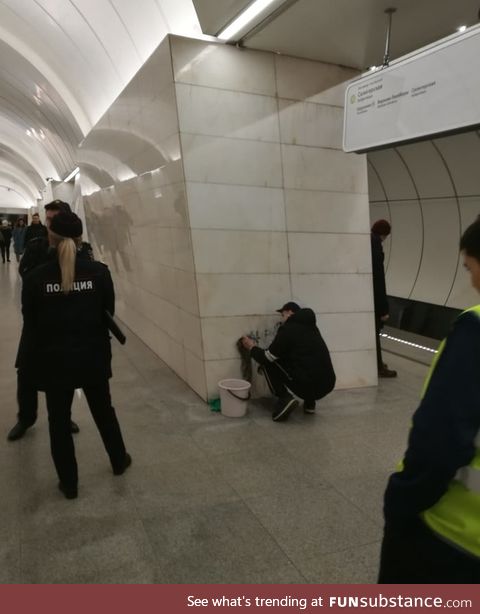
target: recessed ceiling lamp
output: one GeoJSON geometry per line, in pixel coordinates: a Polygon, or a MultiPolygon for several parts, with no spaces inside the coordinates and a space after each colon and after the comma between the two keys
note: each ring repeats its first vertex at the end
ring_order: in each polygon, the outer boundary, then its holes
{"type": "Polygon", "coordinates": [[[456,28],[457,32],[463,33],[462,32],[466,31],[467,27],[466,25],[462,25],[456,28]]]}
{"type": "Polygon", "coordinates": [[[245,26],[251,22],[267,8],[274,3],[278,4],[278,0],[256,0],[230,24],[217,35],[218,38],[222,40],[230,40],[238,33],[245,28],[245,26]]]}
{"type": "Polygon", "coordinates": [[[70,181],[72,179],[78,174],[80,170],[79,167],[76,167],[63,181],[66,183],[70,181]]]}

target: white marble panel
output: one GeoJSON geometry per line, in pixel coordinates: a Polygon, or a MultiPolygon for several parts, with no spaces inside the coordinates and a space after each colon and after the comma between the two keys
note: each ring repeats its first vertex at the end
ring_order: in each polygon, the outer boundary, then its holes
{"type": "MultiPolygon", "coordinates": [[[[156,270],[156,276],[152,281],[152,283],[149,287],[151,291],[161,297],[175,305],[181,306],[177,284],[177,273],[176,269],[159,265],[158,262],[152,262],[153,266],[156,270]]],[[[144,266],[144,262],[141,263],[142,269],[144,266]]]]}
{"type": "Polygon", "coordinates": [[[204,353],[205,360],[235,359],[239,357],[239,353],[235,342],[242,336],[248,334],[254,335],[259,338],[259,345],[262,347],[268,347],[275,334],[276,328],[280,321],[279,314],[261,316],[211,317],[201,318],[204,353]]]}
{"type": "Polygon", "coordinates": [[[184,159],[185,176],[187,181],[257,186],[266,187],[282,187],[282,170],[280,148],[279,144],[214,137],[210,137],[182,134],[181,137],[184,159]]]}
{"type": "Polygon", "coordinates": [[[177,228],[184,228],[188,226],[188,222],[186,196],[184,183],[178,183],[141,191],[138,195],[139,204],[137,212],[129,206],[130,215],[134,216],[134,221],[145,222],[161,226],[177,228]]]}
{"type": "Polygon", "coordinates": [[[193,315],[199,315],[199,303],[197,286],[194,273],[177,269],[175,269],[175,279],[177,288],[176,289],[178,300],[178,306],[185,311],[193,315]]]}
{"type": "MultiPolygon", "coordinates": [[[[208,399],[219,398],[218,382],[223,379],[231,378],[242,379],[241,370],[241,363],[240,359],[229,359],[231,360],[209,361],[205,361],[205,368],[208,399]]],[[[225,417],[225,420],[233,419],[225,417]]]]}
{"type": "Polygon", "coordinates": [[[368,218],[368,196],[363,194],[309,190],[285,190],[287,221],[287,227],[289,231],[305,232],[350,233],[368,233],[370,229],[368,218]]]}
{"type": "Polygon", "coordinates": [[[203,350],[201,322],[199,317],[186,312],[179,308],[179,321],[178,334],[177,338],[179,338],[186,349],[197,357],[197,359],[202,360],[203,356],[203,350]]]}
{"type": "Polygon", "coordinates": [[[364,350],[366,351],[344,352],[333,352],[331,356],[334,368],[337,378],[336,389],[340,389],[373,386],[377,385],[377,371],[376,350],[364,350]]]}
{"type": "Polygon", "coordinates": [[[207,400],[207,390],[205,368],[205,362],[185,349],[185,362],[186,380],[188,384],[203,400],[207,400]]]}
{"type": "Polygon", "coordinates": [[[271,314],[291,296],[289,277],[287,274],[264,275],[248,274],[198,274],[197,279],[201,317],[216,316],[227,316],[252,314],[256,315],[271,314]]]}
{"type": "Polygon", "coordinates": [[[176,87],[179,120],[181,132],[204,135],[277,142],[280,141],[278,119],[277,100],[273,97],[189,85],[178,83],[176,87]]]}
{"type": "Polygon", "coordinates": [[[169,343],[169,360],[167,364],[178,374],[181,379],[186,380],[186,372],[185,351],[183,345],[177,342],[170,338],[169,343]]]}
{"type": "Polygon", "coordinates": [[[285,213],[283,193],[282,189],[187,182],[187,190],[191,228],[263,230],[280,231],[285,230],[285,213]]]}
{"type": "Polygon", "coordinates": [[[293,296],[303,303],[311,308],[317,313],[366,312],[373,311],[373,302],[372,279],[371,274],[306,274],[292,275],[293,296]]]}
{"type": "Polygon", "coordinates": [[[311,102],[335,105],[343,107],[346,87],[346,81],[358,75],[358,71],[352,69],[305,59],[297,58],[284,55],[275,55],[276,72],[278,96],[282,98],[297,100],[307,100],[311,102]]]}
{"type": "Polygon", "coordinates": [[[235,47],[219,43],[209,43],[197,40],[171,36],[171,43],[174,78],[176,82],[186,83],[229,90],[276,96],[274,59],[272,53],[249,50],[242,51],[235,47]]]}
{"type": "Polygon", "coordinates": [[[296,273],[368,273],[372,270],[370,235],[315,233],[295,233],[291,232],[288,236],[291,272],[296,273]]]}
{"type": "Polygon", "coordinates": [[[195,263],[197,273],[289,273],[287,238],[286,233],[276,232],[244,231],[227,230],[192,230],[192,235],[195,263]]]}
{"type": "Polygon", "coordinates": [[[338,107],[286,100],[280,99],[279,104],[279,111],[281,142],[287,144],[300,145],[338,149],[342,150],[343,122],[343,109],[338,107]]]}
{"type": "Polygon", "coordinates": [[[410,297],[411,299],[440,305],[444,305],[448,297],[453,284],[457,268],[458,256],[458,247],[460,236],[460,219],[456,200],[450,199],[421,201],[424,235],[422,256],[420,268],[416,282],[410,297]]]}
{"type": "Polygon", "coordinates": [[[171,55],[170,42],[169,38],[165,38],[150,57],[148,58],[134,78],[139,92],[141,92],[140,104],[145,105],[160,95],[173,81],[173,73],[171,55]]]}
{"type": "Polygon", "coordinates": [[[285,184],[285,188],[358,193],[368,194],[366,157],[362,155],[350,154],[341,151],[289,145],[282,145],[282,150],[285,184]]]}
{"type": "Polygon", "coordinates": [[[375,321],[373,312],[364,312],[360,313],[317,314],[317,324],[331,352],[339,352],[365,350],[375,350],[376,346],[375,335],[375,321]]]}
{"type": "Polygon", "coordinates": [[[162,150],[164,142],[172,136],[170,135],[179,133],[179,124],[174,87],[172,83],[172,87],[163,92],[149,104],[142,107],[138,116],[135,122],[130,122],[129,127],[136,135],[144,139],[151,144],[162,150]]]}
{"type": "Polygon", "coordinates": [[[171,230],[172,236],[172,242],[174,254],[174,264],[175,268],[193,272],[194,270],[194,265],[192,245],[190,231],[188,228],[174,228],[171,230]]]}

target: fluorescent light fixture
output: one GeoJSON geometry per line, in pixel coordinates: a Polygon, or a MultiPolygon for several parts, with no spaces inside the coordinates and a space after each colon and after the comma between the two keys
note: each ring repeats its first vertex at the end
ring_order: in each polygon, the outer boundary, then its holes
{"type": "Polygon", "coordinates": [[[278,0],[255,0],[248,8],[237,17],[234,21],[218,34],[218,38],[222,40],[230,40],[250,22],[252,21],[263,11],[270,5],[278,0]]]}
{"type": "Polygon", "coordinates": [[[462,25],[457,28],[457,32],[463,33],[462,32],[466,31],[467,27],[466,25],[462,25]]]}
{"type": "Polygon", "coordinates": [[[78,174],[80,170],[79,167],[76,167],[63,181],[66,183],[70,181],[72,179],[78,174]]]}

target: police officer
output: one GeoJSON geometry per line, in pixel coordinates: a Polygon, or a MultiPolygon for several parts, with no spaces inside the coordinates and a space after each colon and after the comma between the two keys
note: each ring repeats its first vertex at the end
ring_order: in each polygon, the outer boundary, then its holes
{"type": "MultiPolygon", "coordinates": [[[[8,441],[15,441],[23,437],[27,430],[36,422],[38,407],[38,394],[32,379],[33,374],[24,369],[19,368],[20,354],[27,350],[23,342],[23,333],[19,347],[19,354],[16,361],[17,373],[17,399],[18,407],[17,422],[9,432],[7,437],[8,441]]],[[[53,217],[61,212],[71,212],[70,205],[60,200],[55,200],[45,205],[45,212],[47,228],[38,222],[32,226],[42,228],[45,232],[37,232],[31,239],[26,242],[25,250],[19,265],[19,273],[23,278],[35,268],[48,260],[49,248],[47,229],[53,217]]],[[[83,241],[79,251],[79,257],[93,259],[92,247],[87,243],[83,241]]],[[[71,427],[72,433],[79,433],[79,426],[72,420],[71,427]]]]}
{"type": "MultiPolygon", "coordinates": [[[[402,469],[391,476],[385,494],[385,525],[379,579],[380,583],[480,583],[480,304],[463,312],[457,319],[450,334],[440,346],[425,385],[420,405],[415,413],[402,469]]],[[[470,271],[472,286],[480,292],[480,218],[463,233],[460,244],[465,267],[470,271]]]]}
{"type": "Polygon", "coordinates": [[[77,248],[81,246],[82,222],[74,213],[60,213],[51,219],[49,227],[49,240],[53,250],[47,263],[34,269],[24,280],[22,295],[22,306],[26,343],[29,348],[28,356],[23,356],[22,367],[30,368],[35,365],[36,386],[46,394],[52,455],[59,479],[59,488],[69,500],[77,497],[78,474],[70,422],[71,407],[75,388],[82,388],[109,457],[115,475],[121,475],[131,463],[131,457],[127,454],[116,415],[111,403],[109,381],[111,374],[111,348],[105,312],[114,313],[114,288],[108,268],[103,264],[78,256],[77,248]]]}

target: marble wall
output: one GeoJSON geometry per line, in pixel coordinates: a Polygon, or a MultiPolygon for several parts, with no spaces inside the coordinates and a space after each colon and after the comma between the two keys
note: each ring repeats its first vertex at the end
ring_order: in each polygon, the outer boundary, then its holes
{"type": "Polygon", "coordinates": [[[240,363],[234,342],[243,333],[257,330],[262,338],[269,338],[278,318],[271,314],[287,300],[292,298],[315,309],[321,330],[332,352],[339,388],[376,384],[376,365],[373,327],[368,202],[365,157],[342,152],[344,82],[355,73],[340,67],[268,53],[172,37],[172,54],[174,74],[203,340],[207,389],[212,395],[220,377],[239,376],[240,363]]]}
{"type": "Polygon", "coordinates": [[[169,39],[167,38],[144,65],[83,142],[80,152],[81,181],[84,205],[91,241],[97,254],[109,265],[113,275],[117,294],[117,314],[158,355],[202,396],[206,397],[199,313],[189,226],[169,39]]]}
{"type": "Polygon", "coordinates": [[[218,379],[240,375],[240,362],[234,341],[243,333],[257,331],[265,342],[271,337],[278,319],[273,312],[287,300],[294,299],[314,309],[333,358],[340,388],[376,384],[367,184],[365,157],[341,152],[344,81],[354,75],[349,69],[170,35],[155,52],[84,141],[81,150],[81,182],[91,241],[113,271],[118,295],[118,315],[203,398],[216,395],[218,379]]]}

